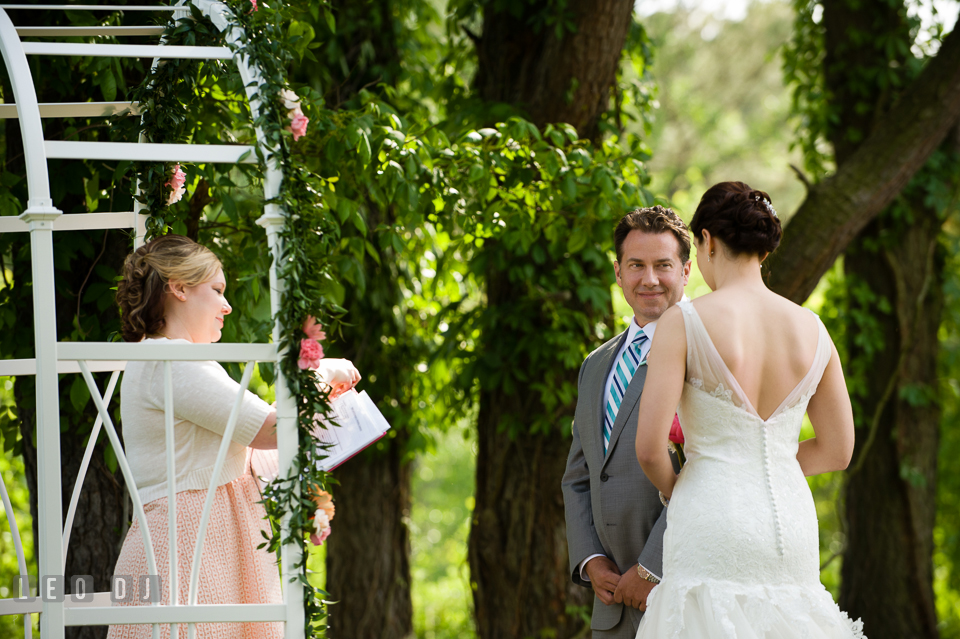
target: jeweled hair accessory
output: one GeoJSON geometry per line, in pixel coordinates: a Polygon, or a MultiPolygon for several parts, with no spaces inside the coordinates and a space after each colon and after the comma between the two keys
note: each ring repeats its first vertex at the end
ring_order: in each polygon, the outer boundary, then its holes
{"type": "Polygon", "coordinates": [[[770,201],[757,195],[754,200],[761,201],[767,210],[774,218],[779,219],[778,215],[775,209],[770,201]]]}

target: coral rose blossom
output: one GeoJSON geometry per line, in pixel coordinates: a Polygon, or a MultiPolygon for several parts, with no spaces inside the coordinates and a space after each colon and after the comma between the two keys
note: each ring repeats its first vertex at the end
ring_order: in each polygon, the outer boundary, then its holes
{"type": "Polygon", "coordinates": [[[302,331],[307,337],[301,340],[301,346],[298,361],[298,365],[301,370],[311,369],[315,370],[319,367],[320,361],[324,356],[323,350],[319,342],[325,339],[326,335],[322,330],[322,327],[313,316],[307,316],[302,326],[302,331]]]}
{"type": "Polygon", "coordinates": [[[181,200],[185,192],[185,187],[186,177],[179,164],[175,164],[171,179],[164,184],[172,190],[168,196],[166,204],[169,206],[181,200]]]}
{"type": "Polygon", "coordinates": [[[299,108],[297,108],[288,114],[291,119],[291,123],[286,129],[292,132],[294,140],[295,142],[306,134],[309,118],[306,117],[299,108]]]}
{"type": "Polygon", "coordinates": [[[298,361],[298,365],[301,370],[311,369],[315,369],[319,367],[320,361],[324,356],[322,346],[315,340],[307,338],[301,340],[301,347],[298,361]]]}
{"type": "Polygon", "coordinates": [[[332,495],[326,491],[320,490],[317,494],[313,496],[313,500],[317,506],[318,512],[322,510],[330,520],[335,516],[335,506],[333,502],[332,495]]]}

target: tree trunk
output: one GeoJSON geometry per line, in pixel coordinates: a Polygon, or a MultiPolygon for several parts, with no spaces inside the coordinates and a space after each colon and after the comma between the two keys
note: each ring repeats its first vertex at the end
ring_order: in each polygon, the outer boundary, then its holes
{"type": "Polygon", "coordinates": [[[541,407],[525,402],[518,396],[496,392],[482,393],[478,421],[479,445],[476,502],[468,548],[478,633],[481,638],[568,637],[575,637],[583,628],[583,621],[570,606],[589,613],[593,597],[592,591],[573,584],[569,577],[567,548],[562,494],[559,489],[571,441],[557,432],[546,435],[512,437],[498,427],[504,415],[522,416],[541,407]]]}
{"type": "Polygon", "coordinates": [[[571,0],[561,15],[551,1],[527,2],[522,10],[494,8],[501,3],[487,3],[484,10],[482,35],[477,41],[478,69],[473,87],[485,101],[507,103],[522,110],[538,126],[563,122],[573,125],[582,137],[598,139],[598,116],[607,109],[619,66],[621,53],[632,21],[633,3],[625,0],[571,0]],[[557,37],[557,29],[567,30],[565,26],[556,26],[547,18],[558,18],[562,15],[575,23],[575,31],[557,37]]]}
{"type": "MultiPolygon", "coordinates": [[[[481,388],[479,404],[476,503],[468,549],[478,634],[483,639],[497,639],[548,636],[562,639],[579,635],[584,629],[579,613],[589,614],[593,591],[574,585],[569,578],[563,503],[560,486],[571,439],[557,428],[545,433],[511,433],[504,422],[530,425],[545,414],[534,393],[481,388]]],[[[474,86],[484,101],[505,102],[521,110],[538,126],[562,121],[574,125],[582,138],[599,139],[599,117],[608,106],[635,4],[629,0],[572,0],[565,8],[576,29],[558,36],[556,29],[541,22],[556,9],[548,2],[529,3],[523,7],[497,10],[496,3],[485,4],[482,36],[476,39],[479,64],[474,86]]],[[[524,302],[522,287],[512,285],[506,271],[492,267],[487,271],[486,303],[491,309],[524,302]]],[[[480,342],[497,340],[502,331],[518,331],[516,326],[490,326],[480,342]]],[[[552,411],[557,418],[573,416],[576,401],[552,411]]],[[[524,369],[531,379],[542,379],[541,371],[524,369]]],[[[517,269],[523,258],[512,255],[509,267],[517,269]]],[[[496,251],[495,243],[487,242],[484,251],[496,251]]],[[[576,369],[570,379],[576,383],[576,369]]]]}
{"type": "MultiPolygon", "coordinates": [[[[410,514],[411,471],[407,447],[413,416],[410,395],[416,363],[427,358],[417,348],[418,340],[406,330],[404,315],[394,315],[393,308],[404,308],[403,294],[400,288],[401,268],[392,250],[382,250],[380,267],[367,261],[365,286],[351,286],[344,306],[348,309],[348,325],[343,327],[343,351],[333,354],[351,359],[364,376],[363,386],[394,428],[385,442],[349,461],[334,473],[338,483],[334,492],[337,509],[335,533],[330,537],[327,556],[327,589],[339,604],[331,607],[331,636],[335,639],[401,639],[413,635],[409,532],[405,521],[410,514]],[[391,367],[386,362],[403,362],[391,367]]],[[[372,207],[367,219],[369,228],[376,228],[383,220],[372,207]]]]}
{"type": "Polygon", "coordinates": [[[933,538],[936,510],[936,477],[940,414],[937,398],[938,333],[943,305],[942,282],[943,256],[936,254],[940,223],[935,211],[919,211],[914,224],[897,227],[899,241],[874,252],[864,247],[890,240],[882,236],[893,230],[882,219],[870,224],[847,255],[844,263],[851,285],[863,280],[880,299],[888,300],[893,311],[887,315],[873,302],[854,307],[880,323],[884,346],[872,354],[856,346],[859,336],[851,329],[851,358],[863,358],[856,369],[863,372],[864,392],[859,401],[861,422],[846,491],[847,544],[842,567],[841,608],[865,621],[865,632],[871,639],[938,638],[932,567],[933,538]]]}
{"type": "Polygon", "coordinates": [[[334,476],[340,482],[335,492],[336,502],[335,533],[328,539],[327,570],[327,588],[336,604],[330,606],[330,638],[335,639],[403,639],[412,636],[412,607],[410,591],[410,539],[404,520],[409,517],[411,466],[402,460],[407,438],[405,431],[398,431],[398,437],[389,440],[384,451],[375,451],[354,459],[335,471],[334,476]]]}

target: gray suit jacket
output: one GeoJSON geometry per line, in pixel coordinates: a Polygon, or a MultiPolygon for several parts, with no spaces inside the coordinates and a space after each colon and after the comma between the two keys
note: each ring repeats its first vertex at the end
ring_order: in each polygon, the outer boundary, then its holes
{"type": "MultiPolygon", "coordinates": [[[[636,458],[635,447],[639,402],[647,371],[645,364],[637,370],[627,389],[613,426],[608,454],[604,455],[602,433],[605,383],[627,334],[626,330],[590,354],[581,367],[578,385],[578,398],[573,429],[573,440],[562,484],[571,575],[574,582],[587,587],[592,587],[580,577],[578,566],[586,557],[601,553],[614,561],[622,573],[638,562],[657,575],[662,574],[662,539],[666,524],[666,512],[659,499],[658,491],[644,474],[636,458]]],[[[606,605],[595,597],[591,628],[606,637],[633,638],[642,613],[621,604],[606,605]]]]}

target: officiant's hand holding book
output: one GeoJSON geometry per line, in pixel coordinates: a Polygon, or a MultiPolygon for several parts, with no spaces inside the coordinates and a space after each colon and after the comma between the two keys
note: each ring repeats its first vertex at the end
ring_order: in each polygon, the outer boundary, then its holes
{"type": "Polygon", "coordinates": [[[362,377],[358,370],[350,360],[335,358],[324,358],[319,361],[316,371],[317,377],[323,385],[330,389],[330,399],[334,400],[355,387],[362,377]]]}

